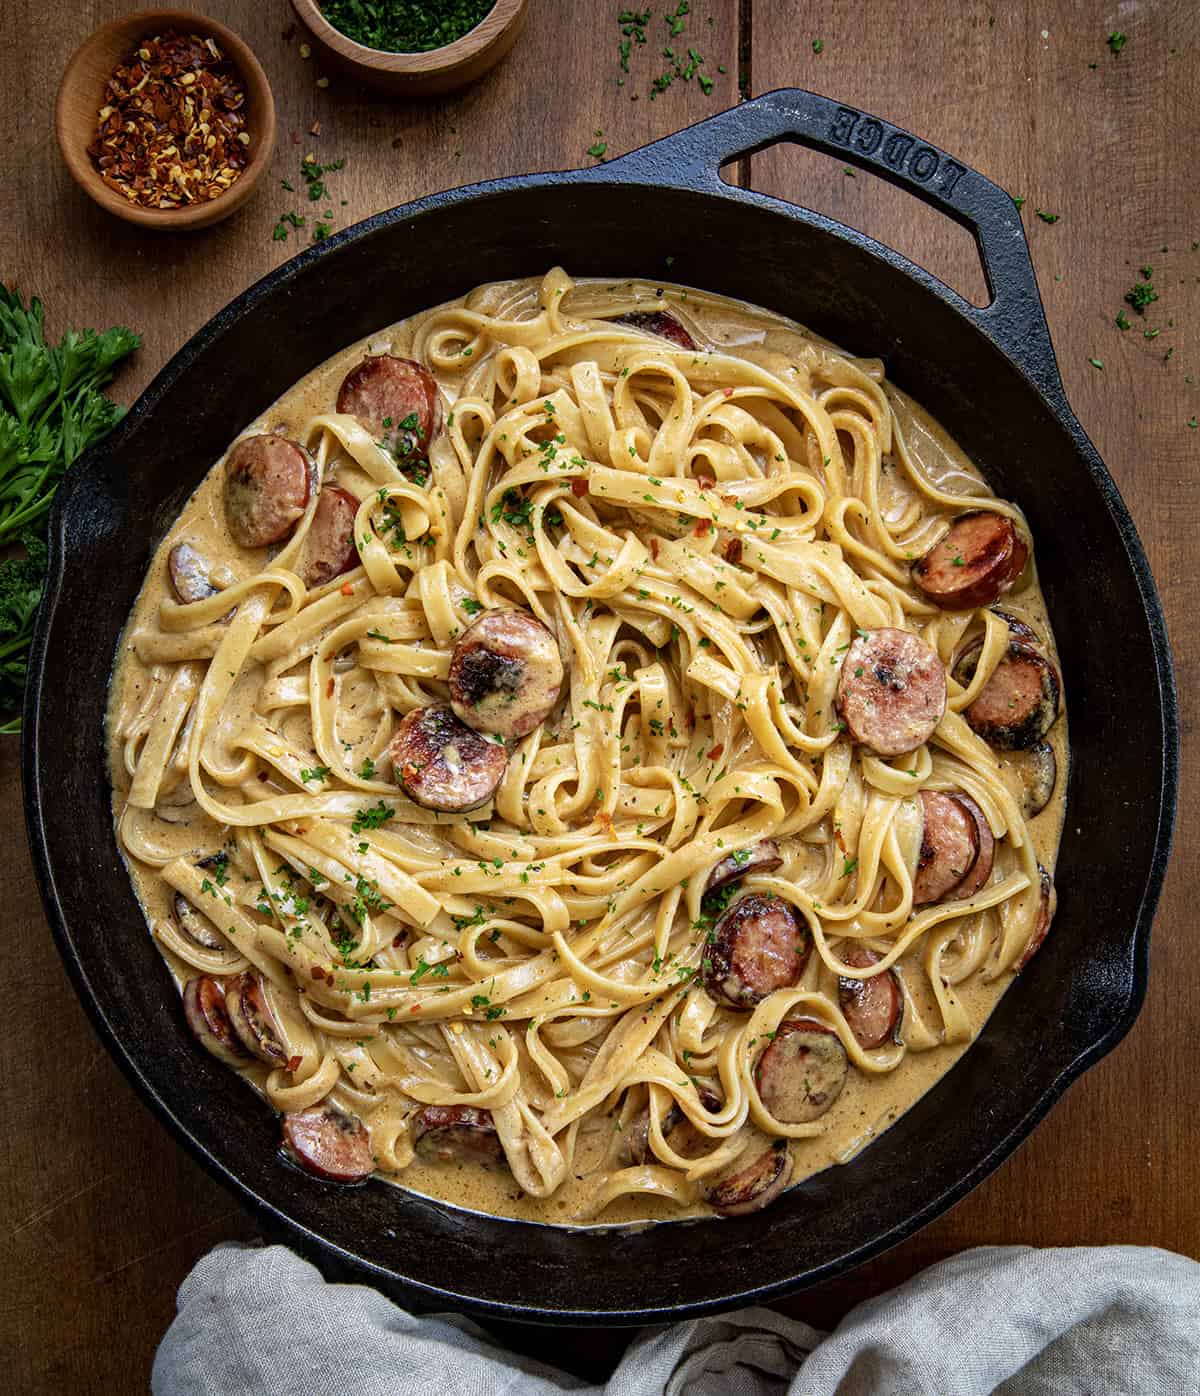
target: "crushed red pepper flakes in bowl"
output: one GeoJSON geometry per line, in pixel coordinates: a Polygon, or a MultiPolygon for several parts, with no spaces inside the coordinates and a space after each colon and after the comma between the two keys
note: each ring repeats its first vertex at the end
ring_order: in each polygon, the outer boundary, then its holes
{"type": "Polygon", "coordinates": [[[232,187],[249,161],[250,136],[245,121],[246,88],[239,73],[212,38],[171,31],[144,40],[109,77],[94,139],[87,149],[104,182],[131,203],[151,208],[167,209],[212,201],[232,187]]]}

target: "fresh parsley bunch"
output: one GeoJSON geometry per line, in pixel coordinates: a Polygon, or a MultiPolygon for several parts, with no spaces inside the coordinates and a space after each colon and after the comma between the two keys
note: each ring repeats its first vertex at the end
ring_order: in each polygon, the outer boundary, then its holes
{"type": "Polygon", "coordinates": [[[9,716],[0,726],[0,734],[19,731],[27,656],[36,609],[41,598],[46,569],[45,519],[54,493],[64,473],[85,450],[109,432],[124,412],[100,391],[111,380],[117,364],[140,344],[140,337],[122,326],[102,332],[68,330],[56,346],[45,342],[42,304],[34,297],[26,309],[19,294],[0,283],[0,548],[9,554],[0,564],[0,717],[9,716]]]}

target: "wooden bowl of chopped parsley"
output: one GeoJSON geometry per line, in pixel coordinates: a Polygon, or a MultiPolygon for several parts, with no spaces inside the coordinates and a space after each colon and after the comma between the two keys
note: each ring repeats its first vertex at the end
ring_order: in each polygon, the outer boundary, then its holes
{"type": "Polygon", "coordinates": [[[348,75],[394,95],[415,97],[447,93],[474,81],[501,60],[515,43],[525,23],[527,0],[392,0],[384,6],[375,0],[292,0],[293,9],[311,34],[324,59],[348,75]]]}

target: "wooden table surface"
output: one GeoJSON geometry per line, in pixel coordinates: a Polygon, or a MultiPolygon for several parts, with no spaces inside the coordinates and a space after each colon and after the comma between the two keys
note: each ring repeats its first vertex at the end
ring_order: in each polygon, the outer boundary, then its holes
{"type": "MultiPolygon", "coordinates": [[[[279,187],[307,153],[348,162],[331,183],[339,226],[431,191],[497,175],[586,164],[596,141],[616,155],[749,96],[783,85],[808,86],[915,130],[1026,199],[1025,220],[1069,398],[1117,479],[1145,541],[1169,616],[1182,690],[1186,761],[1179,840],[1156,925],[1150,991],[1138,1024],[1117,1050],[1076,1084],[1018,1154],[950,1214],[870,1265],[781,1307],[827,1326],[855,1302],[968,1245],[1140,1242],[1200,1255],[1200,1208],[1195,1189],[1197,1074],[1194,1066],[1200,962],[1193,949],[1197,851],[1189,835],[1200,801],[1190,742],[1200,644],[1192,603],[1200,529],[1200,209],[1193,156],[1200,142],[1200,41],[1184,0],[1129,5],[940,3],[922,8],[889,0],[693,0],[685,34],[673,42],[699,51],[714,89],[677,81],[654,102],[647,97],[668,39],[660,2],[619,86],[617,0],[532,0],[528,31],[505,64],[463,95],[408,107],[321,77],[283,0],[208,0],[207,9],[245,36],[263,60],[279,106],[280,136],[272,174],[249,205],[219,227],[179,237],[139,233],[101,213],[69,181],[53,140],[52,102],[59,75],[74,46],[98,23],[137,7],[122,0],[7,0],[0,23],[0,183],[5,211],[0,278],[44,297],[53,329],[122,321],[142,330],[146,344],[114,389],[129,402],[192,331],[237,293],[298,250],[297,235],[274,242],[271,229],[297,199],[279,187]],[[1124,333],[1113,322],[1145,263],[1161,299],[1124,333]],[[1129,37],[1118,56],[1105,43],[1119,23],[1129,37]]],[[[10,1390],[33,1393],[142,1390],[178,1284],[197,1257],[221,1239],[253,1235],[253,1221],[179,1149],[134,1095],[97,1041],[58,964],[23,843],[17,742],[0,739],[0,821],[9,842],[0,977],[0,1333],[10,1390]]],[[[823,210],[896,246],[977,300],[984,287],[969,237],[908,196],[826,158],[787,147],[741,162],[736,179],[823,210]]],[[[620,1349],[611,1334],[571,1342],[577,1361],[602,1371],[620,1349]]],[[[557,1353],[565,1336],[526,1331],[524,1346],[557,1353]]]]}

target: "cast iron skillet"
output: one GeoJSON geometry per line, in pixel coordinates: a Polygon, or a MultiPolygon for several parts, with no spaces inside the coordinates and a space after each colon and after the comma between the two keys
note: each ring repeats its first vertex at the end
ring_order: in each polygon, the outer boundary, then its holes
{"type": "Polygon", "coordinates": [[[1126,1034],[1144,998],[1151,919],[1168,855],[1177,779],[1176,706],[1168,642],[1147,562],[1116,487],[1065,401],[1019,219],[1008,195],[974,171],[891,125],[809,92],[780,90],[595,170],[507,179],[434,196],[375,217],[300,256],[246,292],[198,333],[160,374],[115,433],[74,468],[61,489],[51,528],[51,578],[35,636],[25,717],[24,771],[28,828],[48,915],[76,988],[118,1063],[191,1151],[271,1225],[330,1263],[352,1262],[416,1307],[446,1306],[520,1320],[613,1323],[652,1322],[768,1298],[834,1275],[895,1243],[963,1197],[1013,1150],[1071,1081],[1126,1034]],[[1067,825],[1058,869],[1059,909],[1050,938],[959,1065],[855,1163],[819,1175],[748,1219],[663,1225],[634,1233],[574,1231],[502,1220],[431,1203],[377,1182],[341,1192],[280,1165],[273,1114],[226,1069],[194,1048],[113,840],[102,736],[107,689],[119,634],[156,545],[194,487],[237,432],[301,376],[346,343],[484,281],[539,273],[556,262],[578,275],[658,275],[758,303],[797,318],[852,350],[886,356],[890,376],[932,411],[983,468],[995,490],[1026,510],[1065,671],[1073,747],[1067,825]],[[903,186],[975,233],[994,302],[979,310],[891,250],[812,212],[722,183],[721,165],[783,139],[815,147],[903,186]]]}

